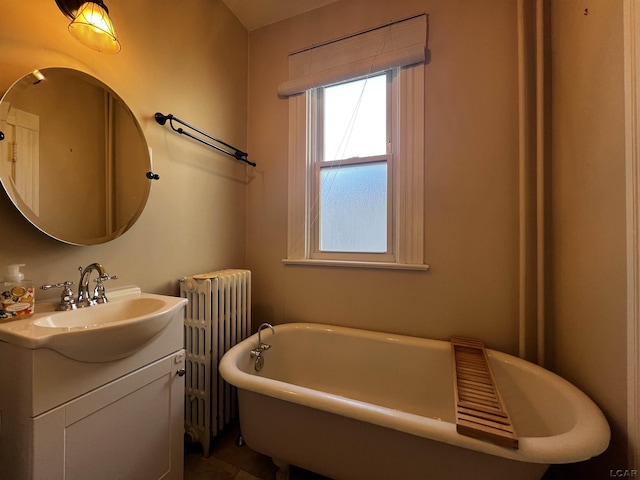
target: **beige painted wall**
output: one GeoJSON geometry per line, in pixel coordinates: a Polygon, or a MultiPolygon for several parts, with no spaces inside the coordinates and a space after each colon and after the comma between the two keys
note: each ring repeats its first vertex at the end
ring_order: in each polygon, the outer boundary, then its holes
{"type": "MultiPolygon", "coordinates": [[[[154,170],[162,178],[153,184],[147,207],[134,227],[117,240],[101,246],[80,247],[61,244],[47,237],[26,222],[15,210],[4,192],[0,193],[0,271],[8,263],[26,263],[25,274],[38,285],[67,280],[78,281],[77,267],[97,261],[103,263],[109,272],[120,276],[111,286],[136,284],[149,292],[175,294],[180,276],[223,268],[245,266],[246,185],[248,181],[245,165],[155,123],[154,112],[171,113],[240,148],[246,148],[248,32],[220,0],[154,0],[108,3],[123,47],[118,55],[103,55],[82,46],[71,37],[67,30],[68,21],[51,0],[16,1],[0,0],[2,11],[0,18],[0,90],[4,91],[12,82],[31,70],[48,66],[74,67],[96,76],[118,93],[129,105],[141,124],[153,153],[154,170]]],[[[92,212],[80,205],[68,204],[68,215],[91,216],[92,212]]],[[[46,297],[57,297],[57,292],[47,292],[46,297]]]]}
{"type": "Polygon", "coordinates": [[[310,13],[250,32],[249,147],[261,162],[249,186],[248,263],[254,274],[254,316],[257,321],[283,322],[300,321],[324,322],[436,338],[447,338],[453,334],[474,335],[485,339],[490,346],[517,353],[518,283],[518,232],[517,55],[516,2],[511,0],[472,2],[459,0],[433,1],[350,0],[337,2],[310,13]],[[425,259],[432,269],[427,272],[294,266],[281,264],[287,253],[287,179],[288,101],[277,97],[276,88],[288,75],[287,55],[291,51],[422,12],[429,13],[429,47],[433,57],[425,68],[426,90],[425,259]]]}
{"type": "MultiPolygon", "coordinates": [[[[154,169],[162,178],[153,184],[147,208],[136,225],[121,238],[103,246],[75,247],[52,241],[22,219],[3,192],[0,196],[0,265],[27,262],[26,274],[38,284],[77,279],[77,265],[100,261],[121,278],[114,285],[138,284],[150,292],[175,293],[179,276],[225,267],[248,266],[254,271],[254,321],[318,321],[439,338],[456,333],[483,337],[491,347],[517,353],[518,280],[517,99],[516,5],[515,0],[350,0],[248,33],[219,0],[139,0],[109,5],[124,48],[117,56],[104,56],[79,45],[66,31],[67,22],[51,0],[16,1],[0,0],[0,90],[34,67],[72,66],[96,75],[127,101],[141,123],[154,154],[154,169]],[[430,63],[426,68],[426,146],[425,255],[431,271],[417,272],[283,266],[287,251],[287,101],[277,98],[276,86],[287,77],[287,54],[295,49],[424,11],[430,14],[430,63]],[[154,112],[172,113],[239,147],[246,146],[259,168],[250,169],[155,124],[154,112]]],[[[614,443],[601,468],[624,468],[625,376],[624,285],[624,184],[622,106],[621,12],[607,0],[589,1],[591,16],[581,16],[585,6],[573,0],[554,1],[554,127],[551,225],[553,254],[549,354],[552,367],[590,394],[602,406],[614,429],[614,443]]],[[[70,204],[70,215],[88,214],[70,204]]]]}
{"type": "MultiPolygon", "coordinates": [[[[248,188],[248,265],[254,272],[254,321],[288,322],[301,321],[322,322],[436,338],[459,334],[479,336],[493,347],[517,354],[518,330],[518,206],[517,14],[515,1],[343,0],[310,13],[250,32],[248,147],[262,160],[248,188]],[[431,62],[426,66],[426,145],[425,256],[430,272],[395,271],[282,265],[287,253],[287,101],[276,96],[277,85],[287,78],[287,54],[297,49],[421,12],[429,13],[431,62]]],[[[582,2],[549,2],[553,19],[553,117],[550,174],[548,308],[548,365],[583,389],[602,407],[615,432],[610,450],[595,463],[586,466],[608,478],[609,469],[626,468],[625,243],[622,35],[621,3],[607,0],[589,2],[590,15],[585,17],[582,2]]],[[[569,478],[594,478],[563,467],[569,478]]]]}
{"type": "Polygon", "coordinates": [[[613,431],[613,441],[609,450],[590,471],[591,478],[608,478],[610,469],[627,469],[625,445],[626,424],[626,261],[623,42],[623,21],[622,2],[563,0],[552,4],[551,16],[552,36],[552,127],[550,227],[551,235],[549,345],[554,370],[577,385],[595,400],[605,412],[613,431]]]}

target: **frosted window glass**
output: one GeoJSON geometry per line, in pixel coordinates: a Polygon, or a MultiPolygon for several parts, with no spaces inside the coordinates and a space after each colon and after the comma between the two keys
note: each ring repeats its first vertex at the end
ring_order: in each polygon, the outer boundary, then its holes
{"type": "Polygon", "coordinates": [[[366,157],[386,154],[387,134],[387,122],[386,118],[387,106],[386,95],[387,91],[386,74],[374,77],[328,87],[324,89],[324,161],[357,157],[366,157]]]}
{"type": "Polygon", "coordinates": [[[387,251],[387,166],[386,162],[355,165],[327,167],[321,168],[320,205],[320,250],[331,252],[348,252],[383,253],[387,251]]]}

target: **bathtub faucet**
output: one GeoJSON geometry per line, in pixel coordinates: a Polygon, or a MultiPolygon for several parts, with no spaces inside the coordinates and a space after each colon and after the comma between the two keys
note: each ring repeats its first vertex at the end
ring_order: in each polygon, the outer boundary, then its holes
{"type": "Polygon", "coordinates": [[[251,358],[255,359],[254,366],[255,370],[259,371],[263,368],[264,362],[264,358],[262,355],[263,352],[271,347],[271,345],[263,343],[261,337],[261,333],[264,328],[270,328],[273,334],[275,335],[275,330],[271,324],[267,323],[262,323],[258,329],[258,343],[257,347],[250,352],[251,358]]]}
{"type": "Polygon", "coordinates": [[[270,328],[272,332],[275,336],[276,332],[273,326],[269,323],[264,322],[266,323],[264,323],[258,327],[258,345],[255,349],[260,352],[264,352],[265,350],[269,350],[272,346],[267,343],[262,343],[262,329],[266,328],[270,328]]]}
{"type": "Polygon", "coordinates": [[[271,324],[267,323],[262,323],[258,329],[258,344],[256,348],[251,351],[252,358],[260,357],[263,351],[268,350],[271,346],[270,344],[266,344],[262,342],[261,337],[261,333],[264,328],[270,328],[273,334],[275,334],[275,329],[271,324]]]}

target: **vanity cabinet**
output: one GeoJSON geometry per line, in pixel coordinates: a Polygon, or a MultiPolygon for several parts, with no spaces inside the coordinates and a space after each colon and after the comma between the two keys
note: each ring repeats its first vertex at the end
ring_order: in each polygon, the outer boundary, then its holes
{"type": "Polygon", "coordinates": [[[183,451],[172,447],[173,440],[182,443],[184,390],[182,378],[175,373],[184,369],[184,351],[158,361],[32,419],[34,463],[33,479],[89,479],[94,480],[133,479],[182,479],[183,451]]]}
{"type": "Polygon", "coordinates": [[[183,348],[182,317],[181,312],[159,335],[133,355],[116,361],[93,363],[72,360],[48,348],[30,349],[0,341],[0,479],[15,480],[178,480],[183,478],[184,451],[184,372],[185,354],[183,348]]]}

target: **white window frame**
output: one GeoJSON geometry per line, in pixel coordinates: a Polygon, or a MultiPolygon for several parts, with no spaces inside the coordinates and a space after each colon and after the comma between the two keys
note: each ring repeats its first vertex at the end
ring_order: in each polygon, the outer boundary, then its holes
{"type": "Polygon", "coordinates": [[[309,238],[310,244],[309,257],[315,259],[332,260],[390,262],[395,261],[394,235],[393,180],[393,158],[391,146],[395,144],[393,136],[392,106],[397,85],[394,81],[397,73],[394,69],[385,72],[381,72],[375,76],[385,75],[387,83],[386,96],[387,111],[386,116],[387,122],[385,142],[387,146],[385,154],[373,157],[360,157],[327,161],[323,159],[325,155],[320,144],[315,142],[322,137],[324,106],[320,89],[313,89],[307,92],[307,121],[310,127],[308,131],[309,155],[308,187],[311,197],[310,213],[311,225],[309,238]],[[385,253],[377,253],[320,251],[320,244],[320,173],[322,168],[354,166],[383,162],[387,165],[387,245],[385,253]]]}
{"type": "Polygon", "coordinates": [[[394,268],[426,270],[430,267],[424,263],[424,64],[415,64],[395,69],[392,92],[392,154],[390,158],[390,187],[392,210],[390,219],[393,223],[392,256],[384,258],[367,258],[361,254],[346,253],[332,258],[315,255],[312,240],[314,220],[313,208],[315,191],[311,184],[314,180],[310,129],[315,127],[309,121],[310,91],[289,97],[288,233],[287,258],[282,261],[287,264],[330,265],[377,268],[394,268]]]}

